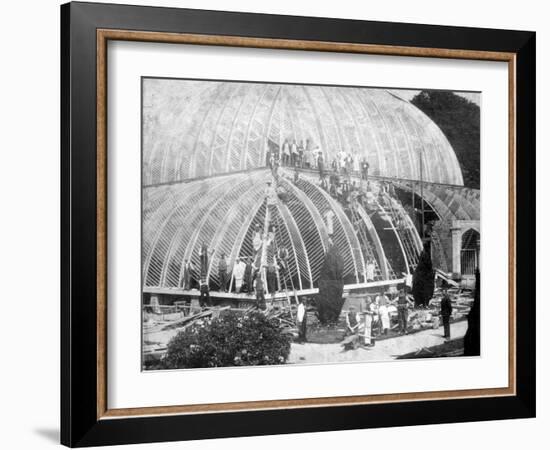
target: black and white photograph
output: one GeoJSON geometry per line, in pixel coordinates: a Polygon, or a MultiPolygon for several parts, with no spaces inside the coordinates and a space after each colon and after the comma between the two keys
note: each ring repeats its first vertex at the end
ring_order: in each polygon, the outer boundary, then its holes
{"type": "Polygon", "coordinates": [[[142,370],[149,370],[384,361],[400,359],[480,356],[480,93],[423,89],[288,84],[142,77],[142,370]]]}

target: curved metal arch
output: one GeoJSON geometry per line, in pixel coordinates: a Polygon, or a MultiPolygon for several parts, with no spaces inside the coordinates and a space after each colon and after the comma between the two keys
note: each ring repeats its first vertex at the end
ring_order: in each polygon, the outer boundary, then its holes
{"type": "MultiPolygon", "coordinates": [[[[377,136],[370,127],[360,125],[360,130],[359,134],[363,135],[364,143],[370,142],[375,154],[377,164],[371,164],[373,169],[377,167],[379,171],[386,171],[385,162],[381,155],[381,144],[377,136]]],[[[345,97],[347,98],[350,105],[356,104],[355,110],[359,109],[365,118],[365,120],[372,121],[370,112],[359,95],[354,96],[348,94],[350,90],[345,90],[345,97]]],[[[364,156],[370,161],[370,155],[368,151],[364,156]]],[[[355,114],[353,114],[354,119],[355,121],[355,114]]]]}
{"type": "MultiPolygon", "coordinates": [[[[379,133],[371,127],[363,127],[368,130],[375,143],[379,165],[378,169],[381,174],[388,173],[389,168],[385,156],[385,150],[384,145],[380,138],[379,133]]],[[[371,102],[366,97],[365,93],[359,92],[357,96],[357,100],[364,112],[370,123],[375,124],[376,122],[370,109],[369,106],[371,102]]]]}
{"type": "MultiPolygon", "coordinates": [[[[186,250],[184,255],[184,259],[192,259],[199,238],[203,232],[204,225],[211,219],[211,213],[215,210],[222,200],[232,195],[235,195],[235,190],[244,185],[245,191],[250,186],[254,186],[253,181],[256,178],[260,178],[265,174],[259,173],[252,179],[248,177],[235,184],[235,177],[228,177],[227,181],[222,184],[223,188],[230,184],[229,190],[223,191],[221,196],[213,194],[207,194],[211,197],[215,196],[211,205],[207,211],[202,213],[202,217],[199,223],[195,228],[186,247],[186,250]]],[[[221,189],[217,187],[217,193],[221,189]]]]}
{"type": "MultiPolygon", "coordinates": [[[[222,190],[221,195],[215,197],[205,205],[206,211],[199,211],[194,215],[200,221],[195,227],[185,246],[185,250],[180,267],[179,278],[178,282],[181,282],[181,278],[183,266],[183,260],[191,258],[194,249],[205,224],[212,218],[212,214],[218,207],[224,201],[240,186],[247,181],[243,180],[235,186],[231,186],[230,190],[222,190]]],[[[166,279],[170,265],[170,262],[177,252],[177,248],[181,245],[181,239],[186,227],[181,226],[170,242],[170,248],[165,257],[163,264],[164,268],[161,279],[161,283],[166,283],[166,279]]],[[[235,182],[230,178],[221,183],[219,187],[216,186],[218,192],[229,184],[235,182]]],[[[203,185],[207,184],[202,182],[203,185]]]]}
{"type": "Polygon", "coordinates": [[[327,250],[328,242],[329,237],[327,228],[323,218],[309,197],[292,183],[291,183],[284,179],[284,185],[291,190],[291,193],[301,201],[309,214],[312,218],[317,230],[320,237],[320,241],[323,248],[323,252],[327,250]]]}
{"type": "MultiPolygon", "coordinates": [[[[188,196],[183,199],[180,198],[175,200],[176,205],[161,226],[158,227],[158,232],[154,242],[151,246],[151,250],[147,264],[147,275],[149,272],[150,262],[155,252],[161,247],[166,247],[162,257],[162,261],[161,270],[159,274],[159,284],[164,283],[166,272],[168,266],[167,262],[173,251],[173,245],[177,244],[176,238],[180,239],[182,234],[186,231],[186,227],[181,227],[177,228],[177,221],[180,221],[182,217],[190,217],[188,215],[196,204],[194,201],[190,201],[188,196]],[[171,231],[167,227],[176,228],[175,232],[164,239],[162,238],[171,231]]],[[[199,199],[204,194],[201,188],[204,184],[198,183],[198,187],[196,193],[199,199]]],[[[231,180],[227,179],[222,183],[214,188],[220,189],[231,180]]],[[[203,211],[198,210],[191,216],[195,218],[199,217],[203,211]]],[[[184,186],[179,186],[174,190],[179,192],[184,186]]],[[[172,198],[176,197],[178,192],[172,192],[172,198]]]]}
{"type": "MultiPolygon", "coordinates": [[[[411,153],[412,149],[408,146],[407,140],[403,138],[406,134],[399,120],[399,107],[394,103],[389,105],[384,102],[373,101],[375,107],[379,112],[389,136],[393,150],[392,155],[394,159],[397,170],[395,176],[400,177],[412,171],[411,159],[411,153]],[[399,138],[401,138],[404,145],[399,145],[399,138]],[[407,168],[407,161],[409,164],[407,168]]],[[[376,94],[378,98],[382,94],[394,96],[386,91],[381,91],[376,94]]]]}
{"type": "Polygon", "coordinates": [[[216,138],[216,129],[223,115],[224,110],[235,94],[235,90],[230,84],[224,84],[225,89],[218,94],[215,101],[212,102],[201,124],[194,146],[192,154],[193,160],[190,166],[190,176],[192,177],[213,175],[211,165],[207,165],[206,160],[208,153],[212,151],[212,145],[216,138]]]}
{"type": "MultiPolygon", "coordinates": [[[[395,141],[387,122],[385,116],[382,112],[380,107],[372,97],[367,100],[377,112],[377,115],[382,124],[384,129],[385,129],[385,133],[388,138],[393,145],[394,148],[397,148],[395,141]]],[[[391,156],[395,167],[395,176],[400,176],[400,168],[396,157],[393,153],[391,156]]]]}
{"type": "MultiPolygon", "coordinates": [[[[157,183],[181,181],[186,177],[192,176],[196,145],[197,140],[199,139],[202,127],[213,105],[208,102],[206,98],[217,97],[222,89],[222,83],[214,82],[211,88],[200,90],[192,96],[190,101],[178,115],[183,117],[183,125],[173,124],[172,128],[180,131],[173,137],[172,141],[181,140],[182,144],[172,157],[174,166],[174,173],[178,173],[180,178],[162,178],[157,183]],[[186,115],[190,116],[192,120],[185,120],[186,115]]],[[[162,171],[167,172],[163,166],[162,171]]]]}
{"type": "Polygon", "coordinates": [[[256,215],[258,211],[265,202],[265,198],[262,196],[255,203],[252,208],[250,208],[246,217],[239,229],[238,233],[230,252],[230,260],[231,262],[235,261],[237,256],[239,253],[242,246],[248,230],[252,221],[256,215]]]}
{"type": "Polygon", "coordinates": [[[283,218],[283,223],[286,228],[293,248],[293,252],[300,285],[300,289],[302,289],[302,279],[298,253],[294,240],[298,241],[300,244],[300,251],[303,257],[305,258],[308,271],[310,287],[313,287],[313,279],[311,273],[311,269],[309,260],[301,234],[295,221],[285,204],[277,205],[277,210],[283,218]]]}
{"type": "MultiPolygon", "coordinates": [[[[197,177],[197,158],[198,154],[197,150],[199,145],[200,140],[205,124],[211,113],[217,106],[218,101],[211,101],[210,104],[205,104],[201,105],[200,110],[203,111],[201,115],[197,114],[197,117],[200,117],[200,125],[197,127],[190,127],[192,133],[194,128],[196,129],[196,136],[192,148],[189,153],[190,157],[188,173],[189,177],[197,177]]],[[[228,91],[228,87],[225,83],[220,83],[214,98],[218,99],[223,93],[228,91]]]]}
{"type": "Polygon", "coordinates": [[[331,196],[318,186],[307,180],[303,180],[315,189],[328,204],[335,214],[336,217],[340,223],[351,254],[355,272],[356,281],[360,283],[360,273],[363,279],[365,278],[365,264],[360,245],[352,225],[341,207],[331,196]]]}
{"type": "MultiPolygon", "coordinates": [[[[399,245],[405,264],[407,274],[408,273],[410,273],[409,262],[404,249],[403,244],[399,235],[392,220],[391,215],[389,215],[388,220],[391,226],[393,232],[399,245]]],[[[385,210],[375,197],[374,200],[380,210],[385,210]]]]}
{"type": "MultiPolygon", "coordinates": [[[[454,219],[465,220],[479,220],[479,215],[480,209],[478,200],[471,201],[468,195],[476,196],[476,190],[462,187],[456,188],[449,186],[440,185],[432,183],[424,183],[423,189],[424,195],[424,199],[442,220],[454,219]],[[453,200],[459,203],[461,207],[456,212],[462,212],[464,216],[458,216],[449,206],[450,202],[448,198],[442,199],[436,190],[439,188],[445,188],[452,192],[453,200]],[[470,194],[464,195],[465,190],[470,194]]],[[[412,187],[418,183],[407,180],[394,180],[394,184],[400,188],[419,195],[419,188],[412,187]]]]}
{"type": "MultiPolygon", "coordinates": [[[[402,101],[403,103],[399,105],[399,108],[395,107],[395,113],[394,115],[399,123],[400,129],[406,143],[406,152],[408,157],[410,170],[409,172],[413,173],[417,166],[416,162],[417,158],[415,158],[413,154],[415,151],[415,146],[413,142],[411,142],[411,137],[407,130],[406,124],[404,122],[402,117],[404,114],[407,102],[402,101]]],[[[392,92],[388,94],[393,95],[392,92]]]]}
{"type": "Polygon", "coordinates": [[[257,93],[254,89],[245,89],[245,93],[241,102],[238,109],[234,115],[229,134],[225,147],[225,149],[222,153],[224,161],[222,165],[226,171],[230,171],[231,143],[232,143],[234,134],[237,127],[236,126],[237,122],[240,117],[243,108],[247,101],[252,100],[257,93]]]}
{"type": "Polygon", "coordinates": [[[320,87],[319,89],[322,93],[329,110],[331,113],[326,115],[330,116],[334,123],[334,127],[336,131],[336,136],[337,134],[340,149],[345,149],[344,142],[344,135],[341,129],[340,125],[340,121],[335,111],[334,106],[331,101],[330,96],[326,93],[329,88],[325,87],[320,87]]]}
{"type": "MultiPolygon", "coordinates": [[[[238,98],[239,91],[242,89],[242,86],[237,86],[229,93],[229,98],[225,100],[218,117],[213,128],[211,141],[208,150],[208,155],[206,158],[208,161],[208,175],[211,175],[217,172],[213,172],[213,167],[214,151],[222,147],[215,145],[216,139],[220,137],[221,133],[220,129],[220,125],[223,119],[226,112],[235,98],[238,98]]],[[[223,142],[226,140],[222,138],[223,142]]]]}
{"type": "MultiPolygon", "coordinates": [[[[182,187],[182,185],[171,187],[167,190],[165,199],[157,209],[156,215],[162,214],[161,218],[156,220],[162,223],[154,227],[150,224],[148,228],[155,230],[153,234],[148,240],[146,230],[143,235],[143,249],[147,249],[147,254],[143,263],[143,278],[146,282],[149,273],[151,260],[166,226],[175,214],[178,213],[180,208],[187,210],[191,208],[192,202],[186,201],[193,196],[201,196],[200,187],[198,184],[188,189],[189,191],[183,193],[183,198],[175,199],[182,187]],[[167,209],[168,214],[164,215],[167,209]],[[171,205],[172,209],[168,209],[171,205]]],[[[161,274],[159,272],[159,283],[161,274]]]]}
{"type": "MultiPolygon", "coordinates": [[[[450,209],[441,200],[428,190],[424,188],[424,200],[433,210],[439,217],[440,220],[446,220],[450,218],[454,218],[454,215],[450,209]]],[[[412,186],[418,184],[413,182],[396,180],[394,184],[400,188],[408,191],[420,196],[419,189],[412,186]]],[[[426,188],[426,183],[423,187],[426,188]]]]}
{"type": "Polygon", "coordinates": [[[385,280],[390,280],[390,275],[388,265],[388,261],[386,256],[379,236],[373,223],[368,214],[361,205],[357,205],[357,210],[360,216],[366,225],[369,234],[374,244],[375,249],[378,256],[379,261],[379,265],[382,275],[385,280]]]}
{"type": "Polygon", "coordinates": [[[325,130],[323,126],[320,118],[318,112],[314,106],[311,96],[306,86],[301,86],[302,91],[311,111],[317,126],[318,134],[319,132],[319,137],[323,151],[326,152],[327,157],[328,157],[330,149],[327,138],[325,130]]]}
{"type": "MultiPolygon", "coordinates": [[[[232,217],[235,213],[232,207],[225,212],[223,219],[219,221],[219,226],[215,229],[214,234],[216,237],[211,246],[214,250],[214,253],[212,254],[207,272],[207,282],[210,282],[212,269],[214,262],[218,260],[222,250],[221,251],[223,241],[226,237],[228,230],[234,226],[231,215],[232,217]]],[[[255,215],[257,210],[259,207],[258,200],[262,198],[263,190],[257,185],[251,184],[245,191],[241,192],[235,201],[241,208],[245,208],[245,205],[251,205],[255,215]]],[[[233,266],[235,259],[230,255],[228,262],[228,266],[233,266]]],[[[244,223],[249,225],[250,221],[246,220],[244,223]]]]}
{"type": "MultiPolygon", "coordinates": [[[[185,149],[177,152],[174,163],[174,173],[180,174],[178,178],[174,178],[172,181],[182,180],[190,174],[190,159],[191,149],[185,149]],[[185,162],[187,162],[187,167],[185,167],[185,162]]],[[[189,102],[184,111],[182,111],[181,115],[188,115],[193,117],[193,108],[200,108],[202,103],[202,96],[208,91],[201,91],[194,101],[189,102]]],[[[186,136],[187,128],[177,134],[177,139],[182,139],[183,136],[186,136]]],[[[193,123],[192,120],[188,123],[193,123]]]]}
{"type": "MultiPolygon", "coordinates": [[[[247,169],[247,155],[249,146],[251,130],[257,113],[258,107],[266,96],[273,86],[271,85],[266,85],[266,88],[256,103],[250,117],[246,130],[246,134],[244,140],[244,144],[241,151],[241,169],[247,169]]],[[[267,123],[263,130],[264,132],[264,141],[265,141],[265,137],[269,131],[269,123],[270,125],[274,107],[281,90],[281,86],[277,86],[277,89],[273,96],[273,98],[268,115],[269,118],[267,123]]],[[[259,155],[261,166],[261,161],[265,160],[265,154],[266,150],[265,147],[268,143],[264,142],[260,144],[259,155]]]]}
{"type": "Polygon", "coordinates": [[[285,179],[281,178],[283,185],[291,197],[287,205],[298,226],[301,235],[307,236],[307,239],[303,239],[307,256],[310,264],[311,277],[314,283],[318,277],[324,255],[327,249],[329,236],[324,220],[315,206],[306,194],[285,179]],[[301,216],[299,209],[302,209],[303,213],[301,216]]]}
{"type": "Polygon", "coordinates": [[[340,106],[340,109],[345,110],[348,117],[348,121],[350,119],[354,126],[354,133],[361,148],[367,149],[366,140],[365,142],[365,137],[361,131],[361,127],[357,121],[356,116],[352,110],[355,109],[349,101],[349,99],[346,103],[346,95],[344,94],[345,90],[334,90],[334,97],[339,96],[341,101],[350,109],[346,111],[346,109],[344,106],[340,106]]]}

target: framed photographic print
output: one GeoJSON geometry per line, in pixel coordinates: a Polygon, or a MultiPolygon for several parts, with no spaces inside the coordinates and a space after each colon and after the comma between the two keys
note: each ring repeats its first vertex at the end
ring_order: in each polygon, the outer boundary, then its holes
{"type": "Polygon", "coordinates": [[[529,32],[69,2],[61,7],[62,339],[62,443],[70,447],[531,417],[535,415],[535,178],[535,33],[529,32]]]}

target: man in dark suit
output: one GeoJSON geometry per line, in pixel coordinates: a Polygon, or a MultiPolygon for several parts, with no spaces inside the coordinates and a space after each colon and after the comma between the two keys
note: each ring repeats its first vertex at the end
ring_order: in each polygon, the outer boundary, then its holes
{"type": "Polygon", "coordinates": [[[397,303],[397,307],[399,327],[399,334],[407,334],[408,307],[408,303],[404,288],[402,288],[399,292],[397,303]]]}
{"type": "Polygon", "coordinates": [[[248,294],[251,294],[253,291],[253,280],[254,270],[252,262],[252,258],[249,257],[246,259],[246,263],[244,275],[244,281],[245,289],[248,294]]]}
{"type": "Polygon", "coordinates": [[[186,259],[184,262],[183,267],[183,271],[181,285],[185,291],[191,289],[193,280],[193,266],[190,261],[186,259]]]}
{"type": "Polygon", "coordinates": [[[227,278],[228,280],[227,271],[227,264],[224,253],[221,253],[220,258],[218,263],[218,267],[220,286],[220,291],[223,292],[227,292],[227,278]]]}
{"type": "Polygon", "coordinates": [[[443,323],[444,329],[444,336],[446,340],[450,340],[450,319],[452,312],[452,306],[451,299],[448,293],[446,285],[442,289],[443,293],[443,297],[441,301],[441,315],[443,323]]]}

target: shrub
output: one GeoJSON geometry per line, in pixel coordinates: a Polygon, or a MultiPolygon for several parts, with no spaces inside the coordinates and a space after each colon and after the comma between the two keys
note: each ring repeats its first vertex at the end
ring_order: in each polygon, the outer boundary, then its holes
{"type": "Polygon", "coordinates": [[[415,306],[427,306],[430,300],[433,296],[435,285],[435,273],[433,269],[430,253],[429,243],[426,242],[420,255],[418,264],[413,275],[413,280],[412,293],[414,298],[415,306]]]}
{"type": "Polygon", "coordinates": [[[261,312],[253,312],[243,316],[231,313],[210,321],[201,323],[196,323],[179,332],[175,337],[170,340],[167,351],[162,363],[166,369],[262,365],[285,364],[290,352],[290,337],[282,333],[277,320],[266,318],[261,312]]]}
{"type": "Polygon", "coordinates": [[[343,259],[335,245],[330,245],[324,260],[319,279],[319,293],[316,298],[317,316],[320,322],[323,324],[337,323],[344,303],[343,292],[343,268],[344,266],[343,259]]]}

